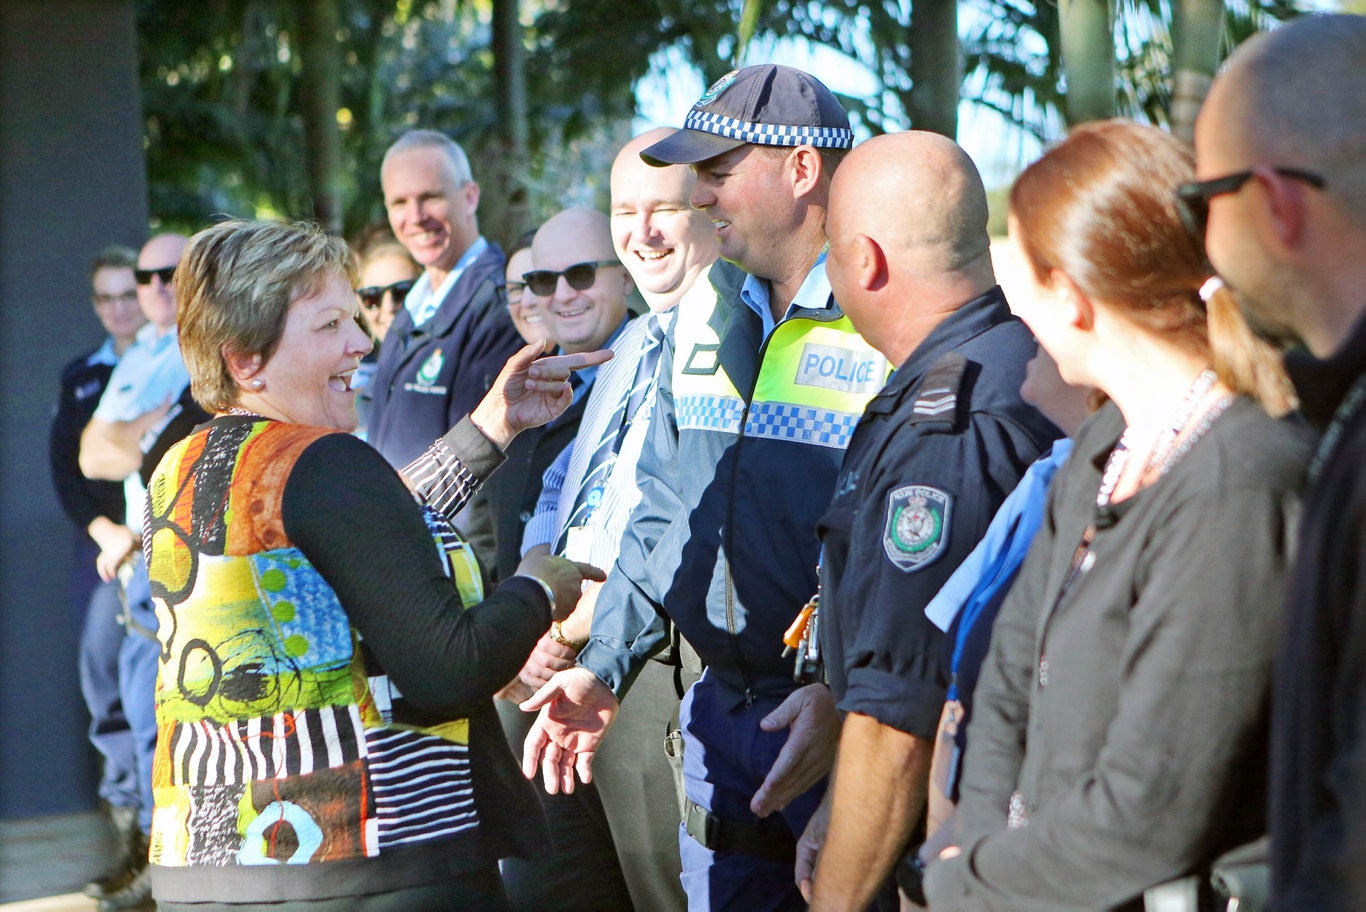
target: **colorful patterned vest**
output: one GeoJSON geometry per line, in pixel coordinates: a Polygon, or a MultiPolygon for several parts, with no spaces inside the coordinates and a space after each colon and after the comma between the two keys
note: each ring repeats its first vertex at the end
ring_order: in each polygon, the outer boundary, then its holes
{"type": "MultiPolygon", "coordinates": [[[[162,651],[156,694],[158,738],[153,771],[155,803],[150,861],[168,867],[295,864],[378,857],[393,847],[472,836],[479,823],[472,800],[467,721],[419,722],[371,659],[332,589],[284,533],[281,505],[286,483],[301,452],[332,430],[267,421],[220,420],[182,441],[167,453],[149,487],[147,554],[162,651]]],[[[468,606],[483,597],[477,569],[455,530],[428,509],[427,522],[468,606]]]]}

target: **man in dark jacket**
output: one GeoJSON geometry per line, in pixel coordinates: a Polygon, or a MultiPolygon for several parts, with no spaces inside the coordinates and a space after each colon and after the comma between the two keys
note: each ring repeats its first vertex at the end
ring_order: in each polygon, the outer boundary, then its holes
{"type": "Polygon", "coordinates": [[[1297,349],[1288,361],[1309,422],[1325,430],[1305,493],[1298,553],[1290,581],[1273,698],[1271,828],[1273,909],[1284,910],[1358,910],[1366,908],[1366,640],[1366,390],[1366,68],[1366,16],[1309,16],[1251,39],[1232,55],[1224,72],[1215,81],[1196,127],[1197,181],[1178,192],[1197,217],[1208,216],[1206,242],[1213,264],[1237,294],[1250,323],[1273,341],[1297,349]]]}
{"type": "Polygon", "coordinates": [[[138,253],[128,247],[112,246],[99,251],[91,265],[92,305],[108,337],[99,347],[72,360],[62,371],[60,396],[50,430],[49,454],[52,479],[64,511],[79,530],[73,579],[84,616],[78,657],[81,691],[91,716],[89,739],[103,757],[99,793],[118,837],[113,869],[96,880],[100,890],[117,885],[136,865],[135,853],[145,852],[136,823],[140,802],[133,734],[123,710],[119,689],[118,658],[125,631],[118,621],[122,612],[118,579],[99,579],[96,560],[107,545],[116,550],[123,531],[126,510],[122,483],[86,478],[79,465],[81,435],[100,400],[119,357],[130,347],[146,319],[139,306],[134,272],[138,253]]]}
{"type": "Polygon", "coordinates": [[[475,407],[507,360],[523,344],[507,312],[503,252],[480,235],[477,218],[479,187],[472,179],[467,158],[457,143],[436,131],[416,130],[401,136],[387,152],[380,173],[388,219],[397,238],[425,270],[409,292],[386,337],[373,383],[369,440],[396,469],[405,466],[475,407]]]}

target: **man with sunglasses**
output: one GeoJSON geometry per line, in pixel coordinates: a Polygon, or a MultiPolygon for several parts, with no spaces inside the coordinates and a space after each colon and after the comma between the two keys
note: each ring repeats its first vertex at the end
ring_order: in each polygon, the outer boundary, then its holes
{"type": "MultiPolygon", "coordinates": [[[[612,251],[608,220],[601,212],[572,207],[553,216],[536,232],[532,247],[534,269],[524,274],[524,296],[532,296],[558,354],[589,352],[611,346],[627,323],[627,297],[635,286],[612,251]]],[[[475,524],[466,531],[493,583],[513,574],[520,560],[523,531],[534,512],[541,490],[543,473],[575,436],[598,370],[597,366],[577,371],[573,379],[574,401],[563,415],[543,427],[525,431],[508,446],[506,465],[488,480],[472,502],[471,509],[490,508],[491,529],[475,524]]]]}
{"type": "Polygon", "coordinates": [[[1310,471],[1299,533],[1299,549],[1288,592],[1273,694],[1271,797],[1271,907],[1278,910],[1361,910],[1366,903],[1366,640],[1366,313],[1366,16],[1315,14],[1254,37],[1236,50],[1212,87],[1196,126],[1197,183],[1179,189],[1181,198],[1207,210],[1206,245],[1215,268],[1235,293],[1250,323],[1265,337],[1292,350],[1287,361],[1306,419],[1325,432],[1310,471]]]}
{"type": "MultiPolygon", "coordinates": [[[[607,216],[597,211],[573,207],[555,214],[534,234],[531,251],[534,268],[523,274],[524,296],[532,298],[558,354],[574,354],[614,347],[628,322],[627,297],[634,288],[631,279],[613,253],[607,216]]],[[[533,859],[505,859],[502,866],[503,881],[513,910],[546,910],[570,900],[570,907],[613,912],[632,907],[601,800],[593,787],[575,794],[541,795],[552,837],[552,848],[533,859]]],[[[491,529],[477,522],[466,532],[493,584],[514,574],[521,559],[521,541],[541,493],[543,475],[554,459],[575,439],[600,368],[594,366],[578,371],[572,380],[573,402],[562,415],[543,426],[522,431],[505,449],[505,463],[486,481],[471,503],[471,515],[491,517],[491,529]]],[[[510,744],[521,744],[532,719],[507,698],[521,699],[509,691],[496,704],[510,744]]],[[[551,637],[547,632],[536,651],[542,653],[551,637]]]]}
{"type": "Polygon", "coordinates": [[[524,749],[524,774],[541,767],[548,789],[572,789],[575,775],[591,776],[593,753],[646,658],[664,645],[663,615],[671,619],[708,667],[681,704],[685,818],[680,847],[690,909],[805,909],[793,878],[796,843],[821,798],[839,730],[833,703],[825,685],[800,686],[782,652],[783,632],[817,587],[815,524],[826,508],[855,422],[887,376],[888,362],[858,335],[832,298],[824,267],[824,226],[831,174],[854,140],[847,116],[831,92],[807,72],[764,64],[726,75],[701,97],[678,130],[640,153],[648,165],[689,164],[697,175],[690,202],[711,220],[722,260],[708,274],[716,295],[675,323],[660,360],[657,410],[636,472],[643,497],[623,538],[620,557],[598,596],[591,637],[574,668],[560,672],[522,707],[543,709],[524,749]]]}
{"type": "MultiPolygon", "coordinates": [[[[145,481],[168,448],[209,416],[191,398],[188,375],[177,343],[174,274],[187,239],[181,234],[167,233],[153,237],[140,249],[134,274],[138,304],[148,321],[119,361],[81,439],[80,467],[88,477],[123,482],[127,509],[125,524],[103,544],[98,566],[103,579],[121,579],[125,631],[118,660],[119,688],[123,709],[132,731],[141,800],[137,824],[143,836],[150,832],[152,805],[152,761],[156,740],[154,689],[160,650],[156,638],[158,622],[152,608],[150,587],[138,545],[145,503],[145,481]]],[[[141,908],[151,896],[145,849],[124,878],[92,885],[89,891],[100,897],[100,909],[141,908]]]]}
{"type": "Polygon", "coordinates": [[[480,234],[477,215],[480,192],[463,149],[443,133],[418,129],[402,135],[385,153],[380,177],[391,230],[424,271],[408,290],[382,345],[372,387],[368,439],[396,469],[408,464],[477,405],[507,360],[523,344],[507,312],[503,252],[480,234]]]}

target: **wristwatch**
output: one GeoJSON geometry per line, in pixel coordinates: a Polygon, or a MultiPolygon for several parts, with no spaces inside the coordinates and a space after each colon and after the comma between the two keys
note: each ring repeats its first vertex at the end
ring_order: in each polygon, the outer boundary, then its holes
{"type": "Polygon", "coordinates": [[[560,621],[554,621],[551,626],[549,635],[552,640],[577,652],[581,651],[586,644],[586,641],[578,642],[573,641],[564,635],[560,621]]]}

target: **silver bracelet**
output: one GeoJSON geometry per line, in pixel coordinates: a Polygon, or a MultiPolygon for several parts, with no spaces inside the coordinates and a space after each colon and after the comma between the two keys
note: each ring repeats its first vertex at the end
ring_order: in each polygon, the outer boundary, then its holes
{"type": "Polygon", "coordinates": [[[533,581],[539,585],[545,594],[549,603],[551,612],[553,617],[556,610],[557,602],[554,591],[548,583],[538,577],[527,574],[521,574],[522,577],[533,581]]]}

